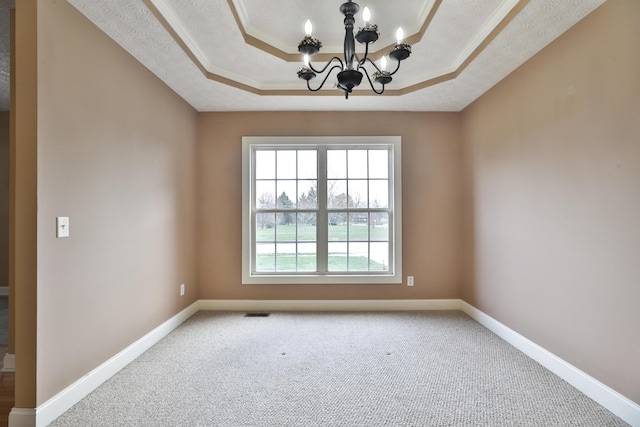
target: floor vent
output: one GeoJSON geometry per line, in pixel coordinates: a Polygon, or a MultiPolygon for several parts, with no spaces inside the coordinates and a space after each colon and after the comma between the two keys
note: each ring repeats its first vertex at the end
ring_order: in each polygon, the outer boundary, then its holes
{"type": "Polygon", "coordinates": [[[269,317],[270,313],[267,313],[256,312],[252,313],[246,313],[244,317],[269,317]]]}

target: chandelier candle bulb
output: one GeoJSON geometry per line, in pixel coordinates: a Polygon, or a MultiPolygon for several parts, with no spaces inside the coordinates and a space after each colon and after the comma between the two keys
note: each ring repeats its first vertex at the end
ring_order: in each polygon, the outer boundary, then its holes
{"type": "Polygon", "coordinates": [[[309,19],[307,19],[305,23],[304,30],[305,28],[305,33],[307,37],[311,37],[312,33],[312,25],[309,19]]]}
{"type": "Polygon", "coordinates": [[[310,60],[310,58],[308,54],[305,54],[303,58],[304,64],[305,67],[309,68],[310,60]]]}
{"type": "Polygon", "coordinates": [[[371,13],[369,8],[367,7],[366,6],[363,10],[363,19],[365,26],[365,27],[369,25],[369,22],[371,18],[371,13]]]}
{"type": "Polygon", "coordinates": [[[402,28],[403,27],[399,27],[396,32],[396,36],[397,44],[399,45],[403,44],[404,36],[404,32],[402,28]]]}
{"type": "Polygon", "coordinates": [[[386,56],[382,56],[380,60],[380,67],[382,71],[387,71],[387,60],[386,56]]]}

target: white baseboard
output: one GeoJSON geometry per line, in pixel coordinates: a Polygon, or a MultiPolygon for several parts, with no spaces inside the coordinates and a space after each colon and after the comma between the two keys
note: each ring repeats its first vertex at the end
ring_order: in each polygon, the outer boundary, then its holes
{"type": "Polygon", "coordinates": [[[223,311],[321,311],[407,311],[430,310],[460,310],[460,300],[456,299],[410,300],[405,300],[202,300],[198,302],[200,310],[223,311]]]}
{"type": "Polygon", "coordinates": [[[552,353],[521,335],[478,309],[463,301],[460,301],[460,309],[478,322],[561,378],[620,418],[634,427],[640,427],[640,406],[552,353]]]}
{"type": "Polygon", "coordinates": [[[3,359],[3,366],[1,371],[0,372],[15,372],[15,356],[14,354],[6,353],[3,359]]]}
{"type": "Polygon", "coordinates": [[[36,426],[36,409],[30,408],[17,408],[13,407],[10,412],[8,419],[8,425],[12,427],[32,427],[36,426]]]}
{"type": "MultiPolygon", "coordinates": [[[[99,386],[167,335],[186,320],[198,311],[196,302],[165,322],[105,362],[40,406],[36,409],[30,424],[11,424],[12,427],[19,426],[39,427],[48,425],[99,386]]],[[[20,411],[20,416],[16,413],[16,423],[18,418],[23,422],[29,415],[20,411]]]]}

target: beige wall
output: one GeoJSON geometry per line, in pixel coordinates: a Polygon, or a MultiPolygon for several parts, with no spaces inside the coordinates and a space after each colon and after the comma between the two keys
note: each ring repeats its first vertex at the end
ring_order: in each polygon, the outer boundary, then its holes
{"type": "Polygon", "coordinates": [[[204,113],[199,115],[198,156],[198,271],[199,297],[205,299],[351,299],[458,298],[460,294],[461,211],[460,116],[452,113],[294,113],[277,112],[273,113],[204,113]],[[416,284],[413,288],[400,285],[241,285],[241,181],[241,136],[274,136],[358,135],[402,135],[403,235],[403,274],[415,276],[416,284]]]}
{"type": "Polygon", "coordinates": [[[38,1],[38,183],[37,390],[37,405],[41,404],[196,300],[195,265],[195,153],[197,113],[166,86],[66,2],[38,1]],[[56,216],[70,216],[71,238],[55,239],[55,220],[56,216]],[[179,283],[186,283],[186,297],[179,297],[179,283]]]}
{"type": "Polygon", "coordinates": [[[465,110],[463,114],[465,187],[464,194],[465,283],[463,299],[634,401],[640,404],[640,309],[640,99],[640,2],[629,0],[610,0],[465,110]]]}

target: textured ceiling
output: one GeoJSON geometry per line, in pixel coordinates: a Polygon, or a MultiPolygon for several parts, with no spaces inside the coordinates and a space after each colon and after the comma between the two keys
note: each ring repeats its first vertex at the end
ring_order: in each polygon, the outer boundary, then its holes
{"type": "MultiPolygon", "coordinates": [[[[335,76],[330,76],[325,88],[318,94],[307,91],[305,82],[297,78],[296,73],[301,64],[301,57],[297,52],[297,45],[304,36],[303,23],[308,17],[314,25],[313,34],[323,42],[322,55],[341,55],[344,34],[343,15],[338,11],[342,0],[167,0],[67,0],[195,108],[199,111],[325,110],[460,111],[606,0],[404,0],[400,3],[387,0],[360,0],[360,7],[369,6],[372,12],[372,22],[378,24],[381,37],[371,48],[374,60],[386,53],[394,43],[396,27],[402,26],[413,51],[412,56],[404,62],[383,96],[373,95],[364,80],[357,93],[347,100],[334,88],[335,76]]],[[[356,29],[363,24],[360,12],[356,17],[356,29]]],[[[315,87],[321,80],[320,76],[310,83],[315,87]]],[[[322,61],[313,61],[316,68],[322,67],[322,61]]],[[[364,50],[358,43],[357,51],[361,56],[364,50]]]]}

